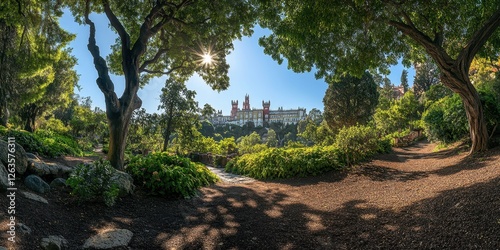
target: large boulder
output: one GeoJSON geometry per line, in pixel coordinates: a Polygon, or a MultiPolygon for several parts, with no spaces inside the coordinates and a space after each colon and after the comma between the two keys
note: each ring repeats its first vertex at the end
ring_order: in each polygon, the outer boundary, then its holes
{"type": "Polygon", "coordinates": [[[108,249],[120,247],[127,247],[134,233],[126,229],[112,229],[100,233],[89,238],[85,242],[83,246],[84,249],[108,249]]]}
{"type": "Polygon", "coordinates": [[[51,189],[52,188],[64,187],[68,186],[66,184],[66,179],[62,178],[57,178],[53,180],[52,181],[50,184],[51,189]]]}
{"type": "Polygon", "coordinates": [[[135,185],[133,183],[133,178],[127,173],[122,171],[116,170],[113,174],[111,178],[111,181],[117,184],[119,189],[119,196],[122,197],[126,196],[133,193],[135,189],[135,185]]]}
{"type": "Polygon", "coordinates": [[[4,165],[0,161],[0,191],[6,191],[7,189],[10,185],[9,184],[8,177],[8,173],[4,165]]]}
{"type": "Polygon", "coordinates": [[[40,176],[60,176],[67,177],[71,173],[72,169],[69,167],[55,163],[46,163],[37,158],[29,158],[28,161],[28,168],[27,172],[31,174],[34,174],[40,176]]]}
{"type": "Polygon", "coordinates": [[[50,186],[42,179],[39,176],[35,175],[30,175],[25,178],[24,182],[27,187],[32,190],[39,193],[46,193],[50,191],[50,186]]]}
{"type": "MultiPolygon", "coordinates": [[[[15,150],[14,154],[15,158],[15,168],[17,173],[21,174],[21,175],[25,173],[28,165],[26,153],[24,149],[20,144],[14,142],[15,146],[15,150]]],[[[9,164],[8,163],[8,151],[9,153],[8,143],[5,141],[0,140],[0,161],[5,165],[9,164]]]]}

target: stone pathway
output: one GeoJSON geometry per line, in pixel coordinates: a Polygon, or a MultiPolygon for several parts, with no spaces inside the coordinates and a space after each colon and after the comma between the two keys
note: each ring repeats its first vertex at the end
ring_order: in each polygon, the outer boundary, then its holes
{"type": "Polygon", "coordinates": [[[224,169],[220,168],[216,168],[211,166],[206,166],[209,170],[217,175],[224,182],[237,184],[242,183],[250,183],[256,181],[255,179],[248,177],[240,175],[225,172],[224,169]]]}

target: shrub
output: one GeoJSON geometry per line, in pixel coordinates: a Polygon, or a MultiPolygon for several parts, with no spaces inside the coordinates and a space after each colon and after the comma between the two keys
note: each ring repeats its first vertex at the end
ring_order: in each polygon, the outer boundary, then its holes
{"type": "Polygon", "coordinates": [[[434,140],[438,140],[447,143],[454,142],[467,136],[468,132],[467,118],[465,112],[461,99],[456,93],[454,95],[445,97],[434,103],[425,111],[422,118],[424,122],[425,131],[429,139],[434,140]]]}
{"type": "Polygon", "coordinates": [[[280,148],[272,148],[253,154],[247,154],[231,160],[226,166],[226,171],[246,175],[258,179],[264,179],[287,178],[297,176],[303,177],[312,175],[316,175],[331,170],[340,169],[346,164],[338,158],[338,150],[332,146],[326,147],[314,146],[306,148],[290,148],[286,149],[280,148]]]}
{"type": "Polygon", "coordinates": [[[83,153],[77,142],[72,138],[68,136],[58,134],[54,132],[40,129],[34,133],[30,133],[26,131],[2,128],[0,131],[0,136],[5,138],[8,137],[15,137],[17,143],[19,143],[27,152],[36,153],[49,157],[54,157],[64,155],[68,155],[81,156],[83,153]]]}
{"type": "Polygon", "coordinates": [[[45,130],[37,130],[34,135],[39,139],[46,148],[44,154],[51,157],[65,155],[82,156],[83,152],[78,142],[71,137],[59,134],[51,131],[45,130]]]}
{"type": "Polygon", "coordinates": [[[146,156],[136,156],[132,157],[126,169],[133,177],[137,184],[143,187],[153,194],[178,197],[190,197],[194,195],[198,188],[214,183],[218,181],[218,177],[207,169],[204,165],[192,162],[189,159],[177,156],[172,156],[165,153],[153,153],[146,156]]]}
{"type": "Polygon", "coordinates": [[[359,126],[353,126],[346,128],[341,129],[337,135],[334,145],[339,151],[339,152],[344,159],[347,165],[352,165],[364,160],[373,155],[379,151],[379,140],[375,129],[371,127],[367,126],[357,125],[359,126]]]}
{"type": "Polygon", "coordinates": [[[66,182],[72,189],[71,193],[77,196],[81,201],[102,200],[108,206],[113,206],[119,194],[119,189],[117,183],[113,182],[111,178],[116,170],[110,165],[109,161],[106,161],[101,159],[89,165],[80,164],[76,167],[73,172],[66,182]]]}

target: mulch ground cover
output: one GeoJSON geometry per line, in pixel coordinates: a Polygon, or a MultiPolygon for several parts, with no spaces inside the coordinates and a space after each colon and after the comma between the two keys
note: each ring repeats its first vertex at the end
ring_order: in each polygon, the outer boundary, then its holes
{"type": "MultiPolygon", "coordinates": [[[[17,233],[15,244],[7,244],[8,202],[6,195],[0,195],[1,245],[21,249],[39,249],[40,239],[52,235],[61,235],[68,240],[68,249],[81,249],[86,239],[100,231],[112,228],[130,229],[134,234],[128,249],[380,249],[500,249],[500,149],[496,148],[485,154],[473,158],[467,157],[465,152],[454,149],[434,152],[435,144],[422,142],[413,146],[395,149],[393,153],[379,156],[374,160],[343,172],[331,172],[321,176],[272,181],[259,181],[243,184],[220,183],[201,189],[198,196],[187,200],[172,200],[150,196],[139,189],[133,196],[122,198],[113,208],[96,203],[81,204],[64,189],[41,195],[48,200],[49,205],[27,199],[18,194],[16,198],[16,222],[25,224],[33,231],[29,234],[17,233]]],[[[25,190],[20,182],[17,188],[25,190]]]]}

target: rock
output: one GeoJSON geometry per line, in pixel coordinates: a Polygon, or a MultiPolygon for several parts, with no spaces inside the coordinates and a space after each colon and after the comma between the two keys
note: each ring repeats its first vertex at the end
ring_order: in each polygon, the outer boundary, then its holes
{"type": "Polygon", "coordinates": [[[9,186],[10,186],[9,184],[8,177],[8,173],[4,165],[0,162],[0,191],[6,191],[9,186]]]}
{"type": "Polygon", "coordinates": [[[126,229],[112,229],[100,233],[91,237],[84,242],[83,249],[109,249],[117,247],[127,247],[134,233],[126,229]]]}
{"type": "Polygon", "coordinates": [[[26,198],[29,199],[43,203],[48,204],[48,201],[44,198],[38,195],[28,192],[22,192],[21,190],[21,194],[26,198]]]}
{"type": "Polygon", "coordinates": [[[28,172],[39,176],[45,176],[49,175],[58,176],[69,176],[69,175],[72,171],[72,169],[66,166],[57,164],[55,163],[46,163],[38,159],[39,160],[33,159],[29,159],[28,162],[28,172]]]}
{"type": "Polygon", "coordinates": [[[27,234],[31,234],[32,230],[29,227],[22,223],[17,223],[17,225],[16,225],[18,229],[17,230],[22,233],[27,234]]]}
{"type": "Polygon", "coordinates": [[[56,236],[52,235],[45,238],[44,237],[41,241],[40,245],[42,249],[49,250],[59,250],[67,248],[68,241],[62,236],[60,235],[56,236]]]}
{"type": "Polygon", "coordinates": [[[54,163],[46,163],[51,169],[51,173],[56,175],[59,176],[69,176],[73,170],[73,169],[67,166],[54,163]]]}
{"type": "Polygon", "coordinates": [[[35,175],[42,176],[49,175],[51,171],[48,165],[43,162],[39,160],[33,159],[28,159],[28,172],[32,174],[37,174],[35,175]]]}
{"type": "MultiPolygon", "coordinates": [[[[16,172],[20,174],[24,174],[26,171],[28,165],[26,153],[24,149],[20,144],[16,143],[15,144],[15,150],[14,154],[15,158],[15,166],[16,172]]],[[[0,140],[0,161],[5,165],[7,165],[8,161],[8,143],[4,141],[0,140]]]]}
{"type": "Polygon", "coordinates": [[[122,197],[126,196],[133,193],[135,189],[135,185],[133,183],[133,178],[127,173],[122,171],[116,170],[113,174],[111,178],[111,181],[116,183],[118,185],[119,191],[119,196],[122,197]]]}
{"type": "Polygon", "coordinates": [[[24,182],[27,187],[32,190],[39,193],[46,193],[50,191],[50,186],[42,179],[38,176],[34,175],[30,175],[25,178],[24,182]]]}
{"type": "Polygon", "coordinates": [[[64,187],[66,186],[66,180],[63,178],[57,178],[53,180],[50,184],[50,186],[51,188],[64,187]]]}
{"type": "Polygon", "coordinates": [[[29,159],[31,159],[39,161],[41,161],[38,156],[32,153],[27,152],[26,155],[29,161],[29,159]]]}

